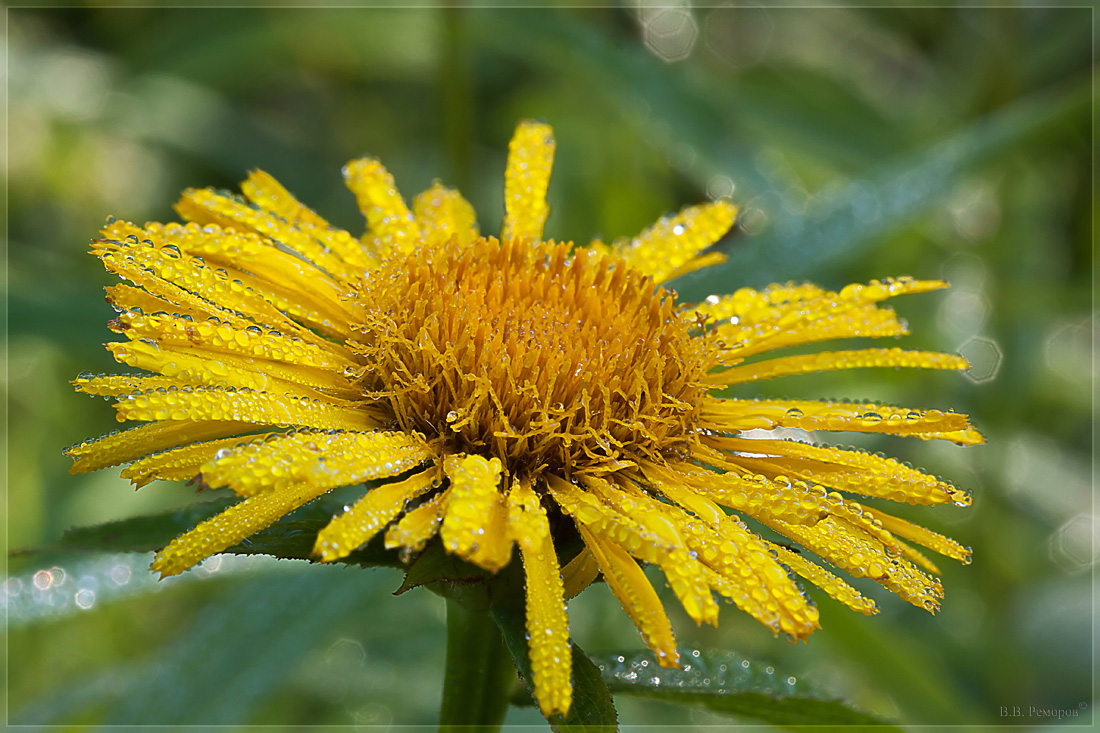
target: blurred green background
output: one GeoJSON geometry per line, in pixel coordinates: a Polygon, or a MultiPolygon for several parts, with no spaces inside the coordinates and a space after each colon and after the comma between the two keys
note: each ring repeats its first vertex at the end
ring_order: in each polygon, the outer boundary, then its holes
{"type": "MultiPolygon", "coordinates": [[[[1093,234],[1091,94],[1093,10],[1083,7],[757,7],[736,3],[704,7],[672,2],[586,8],[226,9],[68,8],[8,9],[7,547],[48,547],[67,529],[202,501],[183,485],[154,484],[137,493],[113,471],[70,477],[63,447],[116,426],[110,405],[73,393],[66,382],[81,371],[117,371],[101,344],[111,338],[101,288],[112,282],[86,248],[108,214],[138,222],[174,219],[171,205],[184,186],[235,187],[250,168],[264,168],[330,220],[359,233],[362,222],[339,174],[344,161],[366,154],[381,157],[408,198],[438,177],[473,201],[485,233],[499,228],[506,143],[518,119],[539,117],[553,124],[558,142],[547,233],[562,240],[625,236],[683,205],[727,195],[744,206],[736,231],[722,243],[732,262],[673,283],[686,300],[792,278],[831,286],[901,274],[950,280],[953,289],[895,302],[915,333],[898,345],[962,352],[975,366],[968,375],[855,372],[765,383],[757,389],[770,395],[863,398],[970,412],[989,445],[969,449],[884,438],[861,444],[919,464],[974,492],[974,506],[898,511],[974,547],[972,566],[942,562],[947,600],[935,618],[871,587],[883,613],[862,618],[817,593],[824,627],[807,644],[789,645],[730,607],[718,629],[698,629],[670,602],[682,646],[732,649],[841,696],[869,712],[908,724],[1056,724],[1047,710],[1077,711],[1073,725],[1092,720],[1094,509],[1092,480],[1093,234]]],[[[226,557],[169,582],[153,582],[144,555],[12,555],[2,593],[8,613],[7,707],[11,723],[431,725],[437,714],[444,640],[443,601],[424,591],[393,597],[398,572],[311,567],[299,562],[226,557]]],[[[638,649],[641,641],[605,586],[598,584],[570,603],[573,636],[589,652],[638,649]]],[[[623,723],[705,725],[727,719],[660,703],[622,699],[623,723]]],[[[541,723],[537,710],[511,709],[508,723],[541,723]]]]}

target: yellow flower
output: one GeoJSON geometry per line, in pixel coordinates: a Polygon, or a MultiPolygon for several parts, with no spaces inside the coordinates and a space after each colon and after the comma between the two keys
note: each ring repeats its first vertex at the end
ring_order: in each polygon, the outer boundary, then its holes
{"type": "Polygon", "coordinates": [[[414,199],[410,210],[377,160],[354,160],[343,171],[369,226],[362,239],[333,227],[260,171],[241,185],[246,199],[209,190],[187,190],[175,208],[188,224],[109,223],[92,251],[126,283],[107,288],[118,316],[110,326],[127,339],[107,346],[118,361],[157,375],[80,376],[77,390],[116,398],[117,418],[146,424],[72,447],[75,473],[117,465],[137,484],[200,477],[206,487],[229,487],[244,500],[178,538],[157,554],[152,567],[163,575],[178,574],[338,486],[378,482],[318,534],[314,554],[325,562],[341,558],[384,531],[386,546],[418,552],[437,534],[446,550],[493,573],[511,562],[516,544],[526,577],[527,622],[534,691],[543,714],[565,713],[572,699],[566,601],[602,574],[662,666],[678,664],[669,618],[638,561],[658,566],[687,613],[698,622],[717,623],[716,592],[777,632],[802,639],[818,627],[818,612],[794,581],[799,575],[858,612],[875,613],[874,603],[803,553],[753,532],[742,515],[855,577],[870,577],[908,601],[934,612],[943,594],[934,565],[913,544],[968,562],[970,551],[956,542],[835,492],[917,504],[969,503],[967,494],[930,475],[876,454],[749,434],[777,428],[895,434],[973,444],[983,441],[962,414],[858,403],[720,397],[727,386],[798,373],[872,366],[965,369],[963,358],[938,353],[873,348],[760,358],[773,349],[837,338],[898,336],[906,324],[877,303],[894,296],[942,288],[945,283],[899,278],[831,291],[812,285],[776,285],[686,304],[659,284],[724,257],[705,250],[731,228],[737,209],[724,201],[686,208],[628,240],[577,247],[542,239],[554,139],[547,125],[523,121],[511,142],[505,179],[506,212],[500,239],[479,236],[470,204],[438,183],[414,199]],[[557,553],[578,534],[584,548],[572,558],[557,553]]]}

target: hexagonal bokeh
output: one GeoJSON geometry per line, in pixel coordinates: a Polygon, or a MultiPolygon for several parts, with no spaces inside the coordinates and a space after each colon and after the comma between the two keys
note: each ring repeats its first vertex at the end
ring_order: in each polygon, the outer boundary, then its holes
{"type": "Polygon", "coordinates": [[[698,35],[698,28],[688,8],[684,7],[649,8],[642,11],[643,38],[650,51],[667,62],[681,61],[690,55],[698,35]]]}
{"type": "Polygon", "coordinates": [[[981,337],[974,337],[969,340],[959,349],[959,353],[970,362],[971,368],[964,374],[971,380],[978,383],[986,382],[994,379],[999,368],[1002,358],[1001,349],[995,341],[981,337]]]}
{"type": "Polygon", "coordinates": [[[1096,532],[1100,521],[1097,517],[1082,513],[1073,517],[1052,533],[1049,542],[1049,548],[1051,559],[1069,573],[1077,573],[1089,569],[1100,556],[1095,540],[1096,532]]]}

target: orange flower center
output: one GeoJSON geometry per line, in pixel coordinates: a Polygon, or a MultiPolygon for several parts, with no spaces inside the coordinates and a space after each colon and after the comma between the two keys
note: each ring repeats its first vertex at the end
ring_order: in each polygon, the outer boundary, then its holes
{"type": "Polygon", "coordinates": [[[690,336],[691,323],[676,312],[674,296],[619,260],[583,250],[570,257],[568,244],[479,238],[468,246],[445,245],[368,274],[360,293],[361,317],[354,346],[367,369],[364,386],[371,395],[387,399],[400,426],[444,442],[449,450],[500,458],[509,472],[537,472],[545,467],[564,472],[598,472],[625,467],[623,463],[688,448],[705,389],[700,382],[709,365],[704,340],[690,336]]]}

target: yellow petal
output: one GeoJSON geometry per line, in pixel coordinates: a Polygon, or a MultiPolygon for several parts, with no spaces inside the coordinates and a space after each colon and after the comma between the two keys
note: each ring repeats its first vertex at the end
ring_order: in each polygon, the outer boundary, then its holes
{"type": "Polygon", "coordinates": [[[873,600],[864,596],[857,590],[836,576],[815,563],[810,562],[800,555],[777,543],[768,543],[769,548],[776,554],[781,562],[800,576],[823,590],[831,597],[855,611],[868,615],[877,614],[878,610],[873,600]]]}
{"type": "Polygon", "coordinates": [[[349,509],[335,518],[319,532],[312,553],[324,562],[333,561],[344,557],[372,539],[379,531],[402,511],[406,503],[431,488],[436,479],[436,470],[434,466],[402,481],[383,484],[370,490],[349,509]]]}
{"type": "Polygon", "coordinates": [[[725,474],[717,473],[697,465],[680,461],[670,462],[666,467],[646,462],[643,466],[646,477],[653,485],[682,506],[695,511],[687,502],[693,501],[692,492],[700,498],[706,497],[720,504],[753,517],[766,516],[795,524],[814,524],[826,515],[825,493],[801,481],[770,480],[766,477],[738,470],[739,457],[726,463],[720,455],[715,456],[704,454],[700,458],[717,467],[731,470],[725,474]]]}
{"type": "Polygon", "coordinates": [[[678,667],[678,654],[672,629],[659,598],[637,562],[621,547],[613,542],[599,538],[578,522],[577,526],[586,545],[595,558],[609,586],[641,634],[646,644],[656,654],[659,665],[667,667],[678,667]]]}
{"type": "Polygon", "coordinates": [[[144,290],[125,284],[120,284],[105,287],[106,296],[105,300],[118,311],[129,309],[139,309],[145,312],[153,313],[158,312],[172,312],[183,315],[205,319],[208,315],[205,311],[175,303],[149,293],[144,290]]]}
{"type": "Polygon", "coordinates": [[[528,481],[515,481],[507,501],[509,535],[519,544],[526,577],[526,623],[535,697],[544,716],[568,713],[572,695],[571,672],[571,655],[563,583],[546,513],[528,481]]]}
{"type": "Polygon", "coordinates": [[[450,495],[450,490],[448,489],[408,512],[399,522],[388,529],[385,536],[385,548],[390,549],[402,547],[409,553],[421,550],[436,533],[441,523],[450,495]]]}
{"type": "Polygon", "coordinates": [[[132,463],[121,472],[121,478],[128,478],[139,488],[155,479],[166,480],[187,480],[198,476],[203,465],[215,458],[219,452],[231,450],[239,445],[265,436],[241,436],[192,444],[148,456],[132,463]]]}
{"type": "Polygon", "coordinates": [[[170,377],[122,374],[124,375],[102,375],[91,377],[79,377],[70,382],[77,391],[96,396],[118,396],[160,389],[164,389],[181,386],[181,380],[170,377]]]}
{"type": "Polygon", "coordinates": [[[183,444],[234,435],[254,430],[257,426],[247,422],[237,421],[211,421],[165,420],[114,433],[95,439],[87,440],[68,449],[64,452],[75,460],[70,473],[85,473],[116,465],[183,444]]]}
{"type": "Polygon", "coordinates": [[[399,475],[432,458],[433,453],[426,443],[417,436],[401,432],[359,432],[297,431],[255,440],[202,467],[204,479],[211,488],[227,486],[242,496],[278,490],[294,484],[334,487],[399,475]]]}
{"type": "Polygon", "coordinates": [[[910,409],[871,403],[850,403],[825,401],[716,399],[705,401],[701,411],[701,417],[720,431],[731,432],[757,428],[766,429],[785,427],[807,430],[846,431],[914,436],[923,439],[946,439],[965,444],[977,444],[985,441],[970,425],[966,415],[950,411],[910,409]]]}
{"type": "Polygon", "coordinates": [[[498,458],[486,459],[477,455],[449,455],[444,458],[444,472],[451,481],[450,497],[441,531],[445,549],[494,573],[509,562],[513,543],[507,533],[507,509],[499,487],[502,465],[498,458]]]}
{"type": "Polygon", "coordinates": [[[737,207],[725,201],[719,201],[712,203],[686,207],[673,217],[663,218],[633,239],[618,241],[613,246],[613,250],[633,267],[653,277],[655,282],[661,283],[689,267],[689,263],[698,253],[718,240],[730,229],[736,215],[737,207]]]}
{"type": "Polygon", "coordinates": [[[585,477],[582,482],[588,490],[636,524],[642,532],[658,537],[670,548],[658,562],[665,574],[670,586],[690,617],[699,624],[706,622],[717,626],[718,610],[710,586],[704,582],[699,562],[683,549],[686,545],[680,524],[682,516],[675,513],[672,507],[653,500],[640,491],[627,492],[624,487],[593,477],[585,477]]]}
{"type": "Polygon", "coordinates": [[[350,352],[341,345],[319,338],[319,343],[289,337],[274,329],[253,325],[244,328],[219,321],[163,312],[146,313],[139,310],[128,310],[121,313],[117,320],[123,332],[132,340],[150,339],[161,345],[196,347],[260,359],[293,364],[299,367],[313,368],[343,375],[357,372],[358,366],[350,352]]]}
{"type": "Polygon", "coordinates": [[[470,204],[463,198],[459,192],[442,186],[439,181],[434,181],[432,187],[413,198],[413,212],[423,234],[425,245],[437,245],[453,239],[460,244],[467,244],[477,235],[478,231],[475,212],[470,204]]]}
{"type": "Polygon", "coordinates": [[[728,385],[797,374],[801,374],[832,370],[874,367],[901,367],[935,369],[969,369],[969,363],[960,356],[931,352],[905,350],[898,348],[885,349],[868,349],[788,356],[736,367],[710,375],[705,380],[711,385],[728,385]]]}
{"type": "Polygon", "coordinates": [[[959,505],[969,505],[969,494],[940,479],[892,459],[853,449],[813,445],[793,440],[781,441],[752,439],[711,435],[702,437],[705,444],[724,450],[750,453],[754,456],[735,455],[728,459],[752,471],[772,477],[780,474],[851,492],[913,504],[932,505],[953,502],[959,505]]]}
{"type": "Polygon", "coordinates": [[[261,170],[251,171],[248,178],[241,186],[242,192],[256,204],[276,214],[308,234],[328,248],[350,267],[362,269],[374,266],[374,254],[365,249],[362,242],[345,231],[334,227],[313,211],[302,204],[271,176],[261,170]]]}
{"type": "Polygon", "coordinates": [[[864,506],[863,511],[871,517],[880,521],[884,529],[900,537],[910,540],[941,554],[967,564],[971,563],[972,555],[971,549],[950,538],[923,527],[885,513],[864,506]]]}
{"type": "Polygon", "coordinates": [[[280,242],[285,246],[296,251],[332,275],[344,281],[352,281],[354,277],[352,269],[342,260],[331,252],[308,231],[303,231],[294,224],[270,213],[253,207],[241,201],[222,196],[212,189],[187,189],[176,206],[177,212],[186,219],[201,224],[209,223],[241,230],[257,232],[280,242]]]}
{"type": "Polygon", "coordinates": [[[393,177],[376,159],[365,158],[349,162],[344,168],[344,178],[349,189],[355,194],[360,210],[366,218],[368,227],[367,241],[373,241],[376,247],[388,257],[404,257],[419,247],[421,232],[416,220],[397,190],[393,177]]]}
{"type": "Polygon", "coordinates": [[[553,160],[555,145],[552,129],[547,125],[528,120],[520,123],[510,143],[505,175],[505,216],[501,237],[503,241],[519,238],[541,239],[545,222],[549,212],[546,196],[553,160]]]}
{"type": "MultiPolygon", "coordinates": [[[[317,336],[281,311],[261,293],[205,265],[200,258],[172,253],[171,249],[161,249],[138,242],[121,242],[98,240],[93,243],[95,253],[101,260],[107,270],[143,288],[154,296],[192,311],[198,311],[243,328],[255,325],[267,326],[307,340],[316,340],[317,336]]],[[[313,325],[327,334],[342,339],[350,336],[347,321],[321,318],[313,325]]]]}
{"type": "Polygon", "coordinates": [[[154,420],[237,421],[263,424],[346,430],[368,430],[381,425],[375,412],[323,399],[307,399],[249,390],[211,387],[195,387],[189,391],[182,389],[169,390],[164,393],[137,394],[123,398],[115,405],[119,421],[130,420],[154,420]]]}
{"type": "Polygon", "coordinates": [[[765,522],[769,526],[827,560],[854,577],[869,577],[911,603],[933,612],[937,611],[944,591],[939,581],[923,572],[902,556],[889,556],[881,543],[837,517],[830,516],[812,527],[797,526],[765,522]]]}
{"type": "Polygon", "coordinates": [[[258,233],[226,229],[210,224],[201,227],[194,223],[188,225],[151,223],[141,228],[127,222],[116,221],[103,229],[106,241],[98,247],[140,253],[150,246],[159,254],[181,266],[189,266],[194,257],[200,258],[205,266],[215,268],[215,274],[240,290],[245,288],[260,295],[281,310],[299,319],[322,325],[328,319],[345,319],[349,309],[344,299],[347,288],[322,269],[298,256],[283,250],[273,241],[258,233]]]}
{"type": "Polygon", "coordinates": [[[565,596],[566,600],[573,598],[595,581],[599,574],[599,567],[591,551],[586,548],[581,550],[562,570],[562,576],[565,596]]]}
{"type": "Polygon", "coordinates": [[[151,569],[161,573],[161,578],[181,573],[206,558],[230,547],[258,531],[270,525],[283,516],[323,494],[328,488],[303,483],[290,485],[275,491],[251,496],[199,525],[193,530],[175,539],[155,556],[151,569]]]}
{"type": "Polygon", "coordinates": [[[888,278],[884,281],[873,281],[867,285],[855,284],[849,285],[839,292],[831,292],[813,284],[774,284],[760,292],[751,288],[742,288],[731,294],[710,299],[696,307],[697,311],[717,322],[734,318],[739,322],[747,321],[757,323],[776,320],[793,312],[809,311],[808,305],[813,303],[814,307],[832,311],[879,302],[888,298],[911,293],[923,293],[947,287],[944,281],[921,281],[908,277],[888,278]]]}
{"type": "Polygon", "coordinates": [[[696,555],[703,569],[703,577],[714,590],[733,601],[738,607],[775,631],[803,638],[818,628],[818,614],[767,550],[763,541],[752,533],[735,518],[728,516],[710,500],[695,493],[693,487],[679,486],[672,482],[662,481],[656,486],[670,499],[699,517],[698,523],[681,519],[685,547],[696,555]]]}
{"type": "Polygon", "coordinates": [[[361,395],[343,376],[329,371],[276,362],[264,361],[258,362],[250,358],[193,347],[160,344],[151,340],[142,339],[128,342],[113,342],[105,345],[117,361],[137,368],[160,373],[172,379],[173,384],[163,386],[205,385],[213,387],[241,388],[267,392],[274,397],[286,397],[310,400],[324,396],[316,390],[323,390],[334,398],[343,397],[355,398],[361,395]]]}
{"type": "Polygon", "coordinates": [[[839,338],[897,336],[907,332],[907,327],[890,309],[876,307],[875,303],[901,294],[925,292],[947,286],[941,281],[919,281],[904,277],[871,282],[867,285],[851,284],[839,292],[828,292],[815,285],[774,285],[762,292],[746,288],[724,297],[713,296],[693,309],[708,319],[707,333],[711,339],[724,345],[723,363],[731,364],[746,357],[778,348],[839,338]]]}

